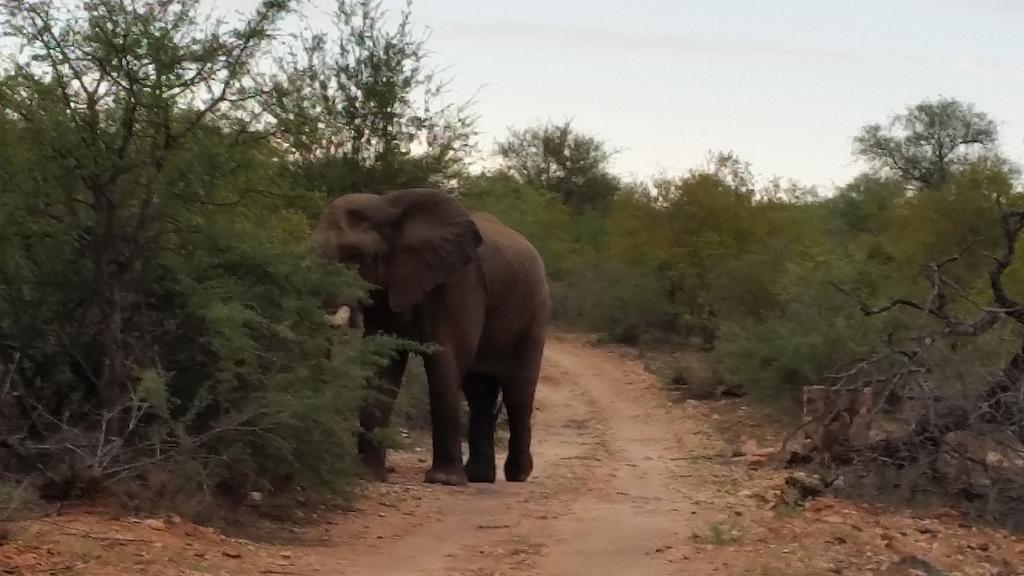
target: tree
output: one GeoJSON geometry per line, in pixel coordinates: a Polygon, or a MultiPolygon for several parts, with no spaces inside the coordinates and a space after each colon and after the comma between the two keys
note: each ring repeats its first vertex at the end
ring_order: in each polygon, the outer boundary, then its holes
{"type": "Polygon", "coordinates": [[[845,185],[839,188],[833,198],[827,199],[826,204],[834,212],[845,230],[855,234],[878,233],[888,222],[885,218],[893,212],[906,195],[905,189],[899,180],[867,174],[861,174],[845,185]]]}
{"type": "Polygon", "coordinates": [[[280,60],[282,72],[267,103],[280,142],[299,160],[300,183],[331,196],[357,189],[375,190],[446,183],[471,150],[474,119],[469,112],[469,103],[454,105],[440,102],[448,84],[427,68],[426,37],[417,36],[411,22],[411,9],[409,5],[399,13],[393,28],[387,26],[387,14],[375,0],[337,0],[333,32],[307,32],[300,38],[300,45],[280,60]]]}
{"type": "Polygon", "coordinates": [[[108,410],[123,402],[132,376],[123,330],[125,310],[132,298],[131,285],[169,203],[195,198],[200,191],[182,186],[183,179],[167,177],[188,168],[180,163],[209,122],[248,124],[253,112],[245,105],[260,94],[249,78],[252,68],[288,4],[281,0],[266,0],[246,22],[229,33],[206,33],[196,19],[198,1],[125,3],[114,0],[92,0],[81,5],[82,12],[66,12],[47,1],[8,0],[3,3],[4,37],[20,39],[23,48],[9,63],[13,71],[0,83],[0,110],[19,121],[28,139],[43,153],[66,166],[70,179],[59,209],[52,216],[60,222],[84,222],[77,244],[82,256],[91,262],[90,283],[96,293],[80,314],[95,321],[104,350],[97,386],[108,410]]]}
{"type": "Polygon", "coordinates": [[[523,182],[551,192],[559,196],[564,204],[576,212],[601,211],[607,208],[621,186],[620,180],[609,171],[609,162],[612,156],[603,143],[596,138],[577,132],[568,121],[562,124],[547,124],[520,130],[511,130],[506,140],[498,144],[497,151],[505,168],[523,182]]]}
{"type": "Polygon", "coordinates": [[[289,190],[284,156],[268,134],[260,104],[268,89],[254,70],[266,55],[288,2],[267,0],[236,26],[201,18],[199,0],[87,0],[69,3],[28,0],[4,0],[0,5],[0,42],[21,44],[8,52],[0,76],[0,275],[0,455],[0,474],[44,475],[42,484],[76,490],[127,477],[149,466],[184,462],[175,477],[203,495],[229,484],[242,491],[296,479],[308,486],[334,486],[352,476],[356,409],[371,368],[391,349],[390,343],[352,342],[345,330],[334,334],[324,325],[320,301],[328,293],[358,299],[366,288],[350,271],[309,261],[308,199],[289,190]]]}
{"type": "Polygon", "coordinates": [[[951,176],[981,156],[992,154],[998,140],[996,124],[985,114],[976,110],[973,105],[948,98],[939,98],[933,101],[927,100],[907,108],[905,112],[893,116],[887,124],[871,124],[864,127],[854,141],[855,153],[877,169],[890,172],[916,188],[937,188],[943,186],[951,176]]]}

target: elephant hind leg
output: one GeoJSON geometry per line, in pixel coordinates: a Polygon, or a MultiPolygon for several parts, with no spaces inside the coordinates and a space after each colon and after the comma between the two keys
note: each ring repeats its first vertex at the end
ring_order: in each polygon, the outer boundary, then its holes
{"type": "Polygon", "coordinates": [[[543,331],[529,333],[522,342],[518,350],[517,361],[503,384],[503,399],[507,412],[509,427],[508,455],[504,467],[505,479],[511,482],[521,482],[526,480],[532,471],[533,463],[531,451],[531,423],[536,386],[539,374],[545,341],[543,331]]]}
{"type": "Polygon", "coordinates": [[[468,433],[469,457],[464,468],[469,482],[494,482],[496,477],[494,444],[495,422],[499,384],[496,378],[472,373],[466,376],[463,385],[469,407],[469,429],[468,433]]]}

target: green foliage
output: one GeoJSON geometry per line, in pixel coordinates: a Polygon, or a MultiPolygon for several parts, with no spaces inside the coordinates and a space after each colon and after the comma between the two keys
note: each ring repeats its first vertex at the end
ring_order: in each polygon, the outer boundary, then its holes
{"type": "Polygon", "coordinates": [[[577,132],[568,121],[562,124],[545,124],[521,130],[511,130],[506,140],[498,144],[497,150],[505,169],[523,182],[548,191],[559,197],[566,206],[579,213],[604,210],[621,186],[619,180],[609,170],[608,165],[612,155],[598,139],[577,132]]]}
{"type": "Polygon", "coordinates": [[[322,43],[301,73],[310,75],[291,92],[283,82],[270,86],[252,70],[267,57],[288,3],[267,0],[239,24],[201,21],[197,2],[96,0],[57,7],[47,2],[9,2],[3,5],[0,38],[21,48],[8,53],[0,77],[0,282],[0,475],[26,476],[57,498],[132,478],[155,466],[172,469],[178,487],[201,495],[302,486],[323,491],[342,489],[355,476],[356,413],[374,369],[404,343],[385,338],[359,339],[356,334],[328,329],[319,303],[328,295],[358,301],[368,287],[346,268],[315,263],[309,256],[310,214],[321,210],[324,190],[314,161],[339,161],[354,170],[397,178],[408,161],[425,180],[444,177],[461,153],[462,133],[415,157],[412,140],[446,125],[450,110],[428,113],[412,104],[416,88],[438,93],[421,70],[422,42],[409,40],[408,15],[403,13],[397,32],[385,32],[375,3],[339,4],[344,41],[332,51],[322,43]],[[358,100],[337,103],[326,112],[359,114],[342,118],[302,107],[319,78],[333,78],[318,96],[347,95],[358,100]],[[305,115],[323,113],[325,121],[368,127],[366,134],[334,133],[336,125],[304,124],[305,115]],[[349,146],[342,155],[318,147],[331,137],[349,146]]]}
{"type": "Polygon", "coordinates": [[[949,178],[978,159],[992,153],[998,137],[997,125],[985,114],[976,110],[972,105],[948,98],[938,98],[921,102],[892,117],[887,124],[871,124],[864,127],[855,139],[855,152],[876,169],[891,174],[918,188],[939,188],[946,184],[949,178]]]}
{"type": "Polygon", "coordinates": [[[296,158],[294,176],[298,185],[330,198],[356,190],[379,191],[396,188],[445,184],[456,173],[471,148],[473,121],[466,104],[457,106],[441,102],[447,84],[426,67],[427,50],[425,38],[416,34],[408,5],[398,14],[393,26],[388,26],[387,14],[375,0],[337,0],[333,31],[309,31],[302,35],[300,43],[279,60],[281,72],[265,104],[276,125],[278,139],[296,158]]]}
{"type": "Polygon", "coordinates": [[[714,354],[728,378],[759,400],[795,404],[804,385],[818,384],[824,375],[862,356],[878,345],[886,326],[881,319],[864,317],[849,297],[835,289],[830,283],[856,285],[858,273],[840,260],[793,271],[780,289],[781,309],[762,317],[745,317],[724,323],[714,354]]]}
{"type": "MultiPolygon", "coordinates": [[[[987,301],[989,253],[999,248],[998,211],[1020,205],[1017,169],[993,152],[997,136],[994,122],[968,104],[942,98],[912,107],[888,124],[867,126],[857,138],[857,152],[874,167],[826,198],[797,184],[776,178],[760,183],[747,164],[731,153],[710,155],[704,165],[681,176],[658,178],[649,183],[618,184],[609,196],[602,187],[580,191],[581,173],[600,174],[607,161],[604,144],[573,132],[570,125],[547,125],[514,132],[497,150],[510,176],[480,177],[463,181],[464,199],[473,206],[496,213],[536,243],[550,264],[554,320],[602,333],[615,340],[642,344],[682,342],[696,335],[716,345],[715,356],[725,379],[768,401],[792,401],[804,385],[818,383],[827,373],[875,350],[885,337],[920,330],[927,320],[911,313],[865,318],[858,301],[881,304],[901,296],[928,299],[927,265],[960,254],[957,263],[945,270],[975,302],[987,301]],[[601,198],[601,210],[582,209],[579,199],[592,192],[601,198]]],[[[1023,288],[1024,275],[1012,267],[1005,277],[1008,287],[1023,288]]],[[[993,350],[972,352],[979,365],[992,366],[993,350]]],[[[952,309],[968,315],[977,311],[960,301],[952,309]]]]}
{"type": "MultiPolygon", "coordinates": [[[[178,486],[193,495],[302,487],[336,491],[354,477],[356,409],[372,390],[373,372],[407,343],[327,329],[320,305],[326,296],[358,301],[368,288],[350,270],[312,262],[309,249],[310,219],[328,198],[345,192],[459,182],[459,195],[469,208],[490,212],[531,239],[547,262],[555,320],[639,345],[680,343],[694,333],[712,345],[723,377],[765,400],[793,399],[801,387],[930,322],[920,314],[863,315],[860,302],[881,304],[903,295],[928,300],[927,264],[958,256],[944,271],[960,299],[950,311],[969,315],[990,303],[990,253],[1000,248],[1000,211],[1022,207],[1018,170],[993,152],[997,135],[994,122],[968,104],[942,98],[913,106],[886,125],[869,125],[856,137],[857,152],[872,168],[829,197],[779,178],[761,182],[735,154],[713,154],[701,168],[644,183],[624,183],[610,172],[606,144],[563,123],[513,130],[499,148],[501,172],[469,175],[463,164],[471,148],[472,122],[465,107],[439,104],[445,84],[426,68],[426,44],[414,31],[408,8],[390,20],[374,0],[339,0],[332,32],[305,32],[297,43],[275,44],[289,1],[265,0],[237,24],[201,20],[198,0],[91,0],[58,5],[47,1],[13,0],[0,4],[0,41],[9,47],[0,71],[0,484],[24,475],[61,497],[137,476],[155,466],[173,469],[178,486]]],[[[934,361],[936,379],[981,386],[1020,338],[1001,328],[934,361]]],[[[423,371],[413,369],[396,411],[396,426],[423,427],[428,415],[423,371]]],[[[1024,290],[1023,268],[1014,265],[1002,278],[1008,291],[1024,290]]]]}
{"type": "Polygon", "coordinates": [[[895,179],[866,174],[862,174],[838,190],[826,203],[838,223],[833,232],[844,233],[849,237],[882,231],[892,213],[906,197],[907,193],[901,182],[895,179]]]}
{"type": "Polygon", "coordinates": [[[564,280],[552,283],[552,315],[558,321],[577,325],[606,335],[616,342],[635,344],[648,339],[677,333],[679,329],[679,312],[669,297],[669,287],[665,278],[654,270],[631,268],[598,257],[581,263],[564,280]]]}

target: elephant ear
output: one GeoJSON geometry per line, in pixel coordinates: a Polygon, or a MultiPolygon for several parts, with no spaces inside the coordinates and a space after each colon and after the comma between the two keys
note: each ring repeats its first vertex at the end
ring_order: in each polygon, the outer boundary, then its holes
{"type": "Polygon", "coordinates": [[[477,248],[482,244],[482,236],[469,214],[456,199],[442,191],[425,189],[393,191],[383,197],[396,212],[397,216],[392,232],[393,237],[388,266],[388,296],[390,308],[395,312],[404,310],[421,301],[428,292],[471,263],[476,258],[477,248]]]}

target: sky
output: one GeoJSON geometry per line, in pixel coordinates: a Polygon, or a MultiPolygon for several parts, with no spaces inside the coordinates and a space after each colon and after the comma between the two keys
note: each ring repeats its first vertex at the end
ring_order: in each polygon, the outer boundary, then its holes
{"type": "MultiPolygon", "coordinates": [[[[1007,0],[479,0],[413,0],[413,21],[430,32],[431,65],[444,69],[451,79],[450,100],[474,99],[482,150],[487,151],[513,127],[524,127],[538,122],[572,120],[575,128],[604,140],[616,152],[612,168],[625,177],[677,175],[701,163],[709,151],[734,151],[762,177],[779,176],[827,189],[845,182],[863,168],[852,155],[852,138],[864,124],[884,121],[907,106],[939,95],[971,102],[998,122],[1005,155],[1024,163],[1024,2],[1007,0]]],[[[305,10],[317,21],[331,10],[332,0],[312,0],[305,10]]],[[[255,4],[250,0],[220,0],[217,4],[237,8],[255,4]]],[[[386,9],[399,10],[405,0],[382,0],[386,9]]]]}

